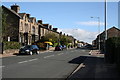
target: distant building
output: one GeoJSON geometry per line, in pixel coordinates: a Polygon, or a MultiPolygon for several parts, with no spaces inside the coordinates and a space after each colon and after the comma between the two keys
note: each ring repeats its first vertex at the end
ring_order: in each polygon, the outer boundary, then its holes
{"type": "Polygon", "coordinates": [[[51,34],[55,34],[56,36],[60,36],[58,35],[61,33],[57,32],[57,28],[53,28],[52,25],[47,24],[43,24],[42,21],[43,20],[38,20],[38,27],[39,25],[38,30],[39,34],[38,32],[39,36],[39,40],[40,39],[45,36],[51,34]]]}

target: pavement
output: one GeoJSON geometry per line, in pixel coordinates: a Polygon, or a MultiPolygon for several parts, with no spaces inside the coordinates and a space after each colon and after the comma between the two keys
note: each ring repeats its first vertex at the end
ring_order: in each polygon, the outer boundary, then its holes
{"type": "Polygon", "coordinates": [[[119,72],[117,71],[116,64],[111,64],[105,63],[104,56],[104,54],[100,54],[99,50],[91,50],[89,56],[84,61],[84,62],[79,65],[75,71],[71,73],[71,75],[66,79],[69,80],[77,79],[84,80],[88,79],[87,80],[89,79],[94,80],[100,79],[99,80],[103,79],[107,80],[105,79],[119,80],[120,76],[119,72]]]}

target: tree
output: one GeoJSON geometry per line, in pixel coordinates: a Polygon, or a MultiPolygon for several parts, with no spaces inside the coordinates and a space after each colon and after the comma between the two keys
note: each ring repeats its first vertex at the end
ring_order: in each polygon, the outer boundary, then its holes
{"type": "Polygon", "coordinates": [[[0,42],[2,42],[2,7],[0,5],[0,42]]]}
{"type": "Polygon", "coordinates": [[[7,18],[8,14],[6,13],[5,12],[3,8],[1,8],[2,18],[2,30],[1,28],[2,32],[1,30],[2,34],[2,39],[4,39],[4,38],[7,34],[7,30],[8,32],[7,28],[8,24],[7,23],[7,18]]]}
{"type": "Polygon", "coordinates": [[[3,6],[1,10],[2,12],[1,11],[2,15],[2,37],[4,40],[8,40],[7,39],[8,36],[14,38],[18,38],[15,36],[17,35],[16,32],[18,31],[18,27],[16,27],[17,21],[19,21],[15,19],[16,17],[16,15],[12,14],[10,13],[12,12],[8,12],[3,6]],[[13,36],[14,36],[15,37],[13,37],[13,36]]]}
{"type": "Polygon", "coordinates": [[[60,40],[60,44],[65,45],[67,45],[72,42],[69,37],[62,35],[61,34],[60,40]]]}
{"type": "Polygon", "coordinates": [[[58,36],[53,33],[49,33],[47,34],[41,38],[40,42],[41,40],[41,42],[48,41],[52,42],[53,44],[58,42],[58,36]]]}

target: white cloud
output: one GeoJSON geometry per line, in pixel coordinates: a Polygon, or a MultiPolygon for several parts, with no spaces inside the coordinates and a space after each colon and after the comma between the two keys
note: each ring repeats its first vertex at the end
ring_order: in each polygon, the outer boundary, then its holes
{"type": "Polygon", "coordinates": [[[69,35],[71,35],[78,40],[90,43],[92,43],[92,41],[96,38],[97,34],[97,32],[90,32],[85,30],[79,29],[60,29],[61,31],[69,35]]]}
{"type": "MultiPolygon", "coordinates": [[[[79,25],[92,26],[98,26],[98,21],[87,21],[85,22],[77,22],[75,23],[79,25]]],[[[104,22],[100,22],[100,26],[104,26],[104,22]]]]}

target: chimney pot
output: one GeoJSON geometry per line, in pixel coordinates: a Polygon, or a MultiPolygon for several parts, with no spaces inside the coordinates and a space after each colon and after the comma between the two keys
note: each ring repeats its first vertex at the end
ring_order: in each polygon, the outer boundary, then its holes
{"type": "Polygon", "coordinates": [[[42,20],[38,20],[38,23],[42,24],[42,20]]]}
{"type": "Polygon", "coordinates": [[[17,13],[19,13],[20,7],[16,4],[14,5],[12,5],[11,8],[13,10],[17,13]]]}

